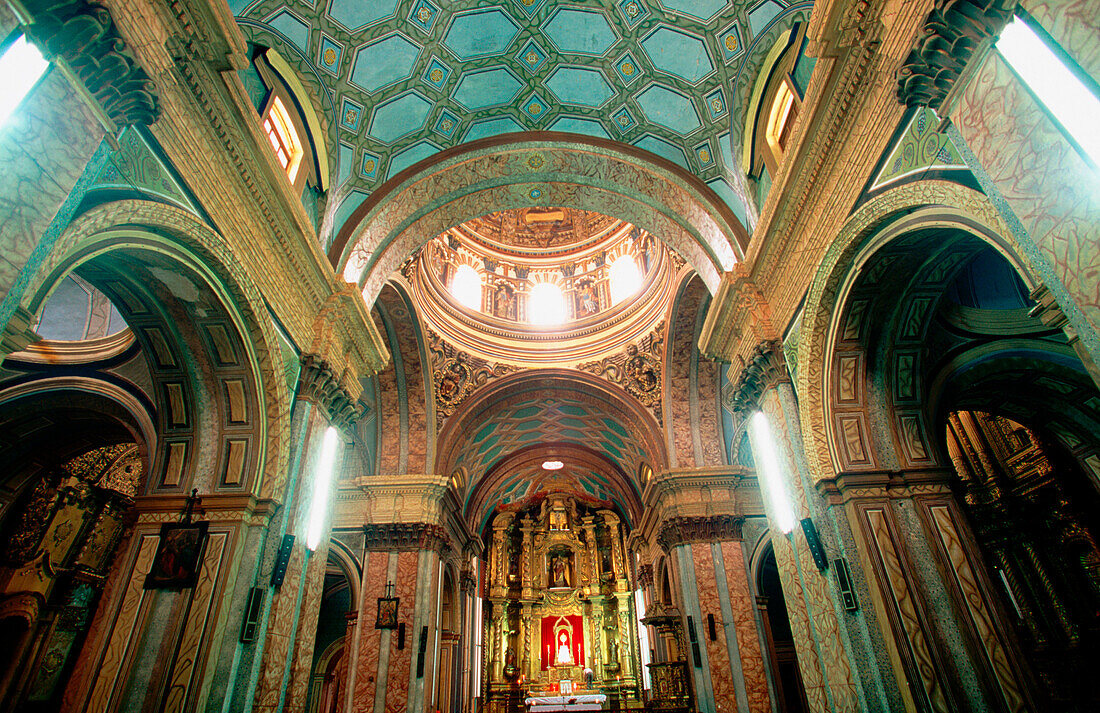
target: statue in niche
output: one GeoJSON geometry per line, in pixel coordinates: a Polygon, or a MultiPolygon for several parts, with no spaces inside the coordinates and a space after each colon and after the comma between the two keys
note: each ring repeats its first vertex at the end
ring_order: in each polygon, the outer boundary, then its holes
{"type": "Polygon", "coordinates": [[[561,554],[552,556],[550,566],[550,588],[566,588],[571,587],[571,581],[570,564],[568,555],[561,554]]]}
{"type": "Polygon", "coordinates": [[[569,528],[567,514],[564,509],[560,509],[554,508],[549,515],[549,530],[568,530],[569,528]]]}
{"type": "Polygon", "coordinates": [[[570,665],[574,663],[568,634],[565,630],[561,630],[558,635],[558,650],[555,663],[561,665],[570,665]]]}

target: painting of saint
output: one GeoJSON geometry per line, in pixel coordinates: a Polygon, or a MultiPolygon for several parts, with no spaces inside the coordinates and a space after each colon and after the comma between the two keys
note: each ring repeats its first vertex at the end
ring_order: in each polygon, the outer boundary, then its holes
{"type": "Polygon", "coordinates": [[[378,609],[375,627],[377,629],[394,629],[398,627],[398,609],[399,597],[378,597],[378,609]]]}
{"type": "Polygon", "coordinates": [[[591,282],[587,282],[578,287],[577,296],[580,308],[579,312],[585,315],[589,315],[596,314],[599,310],[599,303],[595,285],[591,282]]]}
{"type": "Polygon", "coordinates": [[[193,587],[196,582],[205,544],[208,522],[190,523],[166,524],[162,525],[158,547],[151,569],[144,583],[145,589],[179,589],[193,587]]]}

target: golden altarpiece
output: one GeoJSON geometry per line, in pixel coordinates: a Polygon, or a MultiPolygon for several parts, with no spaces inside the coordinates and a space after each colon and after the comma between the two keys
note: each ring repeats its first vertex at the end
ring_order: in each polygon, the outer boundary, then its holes
{"type": "Polygon", "coordinates": [[[574,690],[589,689],[607,694],[608,701],[623,709],[641,709],[637,626],[621,518],[607,507],[562,494],[550,494],[518,511],[499,512],[492,521],[484,591],[484,692],[490,713],[521,710],[526,693],[558,691],[562,680],[569,682],[574,690]]]}

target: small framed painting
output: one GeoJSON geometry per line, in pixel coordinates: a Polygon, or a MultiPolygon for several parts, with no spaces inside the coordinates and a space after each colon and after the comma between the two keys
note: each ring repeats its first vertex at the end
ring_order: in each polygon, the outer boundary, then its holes
{"type": "Polygon", "coordinates": [[[197,522],[193,523],[166,523],[161,526],[160,538],[151,569],[144,582],[144,589],[181,589],[194,587],[202,561],[207,537],[208,522],[197,522]]]}
{"type": "Polygon", "coordinates": [[[395,629],[398,625],[397,617],[399,597],[380,597],[378,600],[378,609],[375,627],[377,629],[395,629]]]}

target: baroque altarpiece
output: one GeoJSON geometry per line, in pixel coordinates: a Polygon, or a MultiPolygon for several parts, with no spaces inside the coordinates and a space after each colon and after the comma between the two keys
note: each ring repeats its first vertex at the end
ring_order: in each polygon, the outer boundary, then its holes
{"type": "Polygon", "coordinates": [[[484,648],[485,691],[490,711],[522,710],[522,698],[529,691],[558,690],[563,680],[575,690],[586,688],[602,691],[626,708],[640,707],[638,633],[621,517],[606,506],[562,494],[551,494],[517,511],[500,511],[492,522],[485,583],[484,648]]]}

